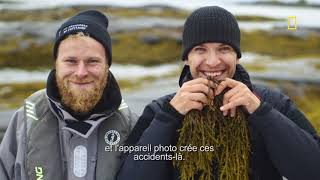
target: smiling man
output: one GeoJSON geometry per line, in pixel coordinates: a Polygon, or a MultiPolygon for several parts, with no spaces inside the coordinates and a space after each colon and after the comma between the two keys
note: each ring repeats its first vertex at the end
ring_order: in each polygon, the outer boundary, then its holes
{"type": "Polygon", "coordinates": [[[58,49],[58,55],[56,63],[56,81],[61,97],[62,102],[79,115],[86,114],[95,106],[102,96],[105,87],[107,82],[109,67],[106,60],[106,53],[104,47],[98,42],[92,38],[86,36],[81,32],[62,41],[58,49]]]}
{"type": "Polygon", "coordinates": [[[210,6],[197,9],[188,17],[184,25],[182,42],[183,46],[182,60],[185,64],[179,80],[180,87],[177,92],[158,99],[147,105],[126,143],[143,146],[150,144],[156,147],[160,145],[169,147],[176,146],[176,151],[166,151],[166,149],[155,152],[134,152],[126,155],[121,169],[118,176],[118,180],[125,180],[128,176],[132,180],[181,180],[197,179],[206,180],[210,179],[231,180],[239,179],[244,180],[281,180],[284,175],[290,180],[315,179],[320,179],[320,151],[319,138],[315,130],[306,118],[286,95],[272,89],[251,83],[248,72],[240,65],[241,52],[240,47],[240,30],[234,16],[225,9],[215,6],[210,6]],[[214,150],[206,153],[201,153],[201,146],[213,146],[214,150]],[[149,160],[148,154],[159,155],[157,159],[149,160]],[[218,101],[220,97],[220,105],[212,106],[212,99],[218,101]],[[183,158],[177,158],[174,153],[182,153],[183,158]],[[163,158],[162,154],[174,155],[170,158],[163,158]],[[190,146],[189,152],[184,151],[186,146],[190,146]],[[243,112],[245,116],[239,116],[238,112],[243,112]],[[212,144],[201,143],[211,141],[212,144]],[[182,151],[180,147],[184,147],[182,151]]]}
{"type": "Polygon", "coordinates": [[[120,152],[106,151],[107,147],[112,147],[123,144],[137,119],[122,99],[119,87],[109,68],[112,63],[111,39],[108,33],[108,18],[103,14],[95,10],[83,11],[67,20],[57,31],[53,52],[56,65],[49,75],[46,88],[35,93],[26,99],[24,105],[13,116],[0,147],[0,180],[7,180],[45,179],[52,180],[72,179],[87,180],[106,179],[113,180],[119,167],[120,152]]]}

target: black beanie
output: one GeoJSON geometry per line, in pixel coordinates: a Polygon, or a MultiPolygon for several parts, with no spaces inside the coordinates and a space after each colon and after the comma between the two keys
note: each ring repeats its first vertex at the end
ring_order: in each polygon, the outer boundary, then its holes
{"type": "Polygon", "coordinates": [[[182,60],[186,60],[188,58],[188,54],[192,48],[200,44],[207,42],[218,42],[227,44],[233,47],[237,54],[237,58],[241,58],[240,43],[240,30],[237,22],[235,18],[231,13],[224,9],[220,7],[216,6],[206,6],[208,7],[203,7],[196,10],[188,17],[184,25],[183,36],[182,42],[183,46],[182,60]]]}
{"type": "Polygon", "coordinates": [[[76,34],[78,32],[82,32],[85,34],[87,34],[102,44],[105,48],[109,66],[111,66],[112,60],[112,50],[111,39],[107,30],[108,26],[108,20],[106,16],[102,13],[98,11],[94,10],[89,10],[81,12],[80,13],[72,17],[62,24],[58,30],[56,34],[55,42],[53,52],[54,59],[56,59],[57,58],[58,48],[61,41],[65,39],[68,35],[72,34],[76,34]]]}

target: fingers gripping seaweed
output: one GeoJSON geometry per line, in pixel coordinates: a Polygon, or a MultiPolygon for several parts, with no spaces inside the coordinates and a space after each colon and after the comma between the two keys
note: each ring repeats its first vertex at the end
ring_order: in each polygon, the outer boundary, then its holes
{"type": "MultiPolygon", "coordinates": [[[[199,150],[200,146],[214,146],[214,152],[199,151],[195,152],[179,151],[185,160],[180,161],[174,160],[173,162],[174,166],[178,168],[180,172],[180,180],[194,180],[196,176],[201,180],[210,180],[214,179],[225,180],[244,180],[249,179],[249,160],[250,148],[248,124],[246,113],[241,108],[237,108],[235,117],[223,116],[223,112],[218,109],[222,106],[223,94],[222,92],[221,94],[213,98],[208,97],[209,99],[209,104],[201,111],[193,110],[186,114],[182,127],[179,131],[179,138],[177,143],[177,147],[189,145],[197,146],[199,150]],[[214,177],[213,173],[218,175],[218,177],[214,177]],[[218,167],[213,169],[213,166],[218,167]],[[213,172],[214,170],[218,172],[213,172]]],[[[217,86],[220,83],[211,78],[207,78],[217,86]]]]}

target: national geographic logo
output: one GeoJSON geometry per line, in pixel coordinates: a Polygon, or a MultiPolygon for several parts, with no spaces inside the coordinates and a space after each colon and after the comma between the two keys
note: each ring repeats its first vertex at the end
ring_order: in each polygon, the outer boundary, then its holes
{"type": "Polygon", "coordinates": [[[288,16],[288,30],[296,30],[297,28],[297,21],[296,16],[288,16]]]}

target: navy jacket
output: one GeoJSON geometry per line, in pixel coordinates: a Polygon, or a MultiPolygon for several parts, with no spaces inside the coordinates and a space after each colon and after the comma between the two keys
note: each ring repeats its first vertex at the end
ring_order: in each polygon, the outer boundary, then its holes
{"type": "MultiPolygon", "coordinates": [[[[285,95],[278,91],[272,90],[266,87],[251,84],[251,83],[243,68],[237,66],[237,71],[241,71],[246,75],[239,79],[249,86],[252,91],[261,98],[261,105],[253,114],[249,115],[249,123],[251,150],[249,175],[251,180],[282,180],[282,175],[290,180],[320,180],[320,140],[315,130],[303,114],[299,111],[291,100],[285,95]]],[[[184,116],[178,113],[169,103],[175,94],[170,94],[154,101],[144,108],[143,113],[127,141],[129,145],[140,145],[145,146],[149,144],[154,145],[175,145],[177,140],[177,131],[181,125],[184,116]]],[[[124,154],[122,166],[118,174],[118,180],[179,180],[179,171],[174,168],[171,161],[139,161],[134,159],[135,155],[144,154],[148,152],[134,152],[129,154],[124,154]]],[[[180,84],[184,82],[180,78],[180,84]]]]}

